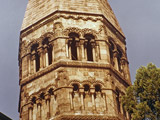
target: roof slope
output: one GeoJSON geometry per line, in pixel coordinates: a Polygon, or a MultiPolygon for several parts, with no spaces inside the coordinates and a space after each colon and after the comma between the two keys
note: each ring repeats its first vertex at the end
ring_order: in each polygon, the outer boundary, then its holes
{"type": "Polygon", "coordinates": [[[108,0],[29,0],[25,14],[25,15],[22,26],[21,30],[23,30],[40,20],[58,10],[61,11],[65,11],[76,12],[85,13],[100,14],[104,15],[107,20],[123,35],[123,33],[117,20],[110,6],[107,1],[108,0]]]}

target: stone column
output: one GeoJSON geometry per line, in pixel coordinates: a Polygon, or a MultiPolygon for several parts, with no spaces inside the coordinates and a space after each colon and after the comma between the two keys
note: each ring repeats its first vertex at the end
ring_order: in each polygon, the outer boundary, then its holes
{"type": "Polygon", "coordinates": [[[50,111],[50,102],[51,96],[49,94],[45,96],[46,103],[47,109],[47,114],[46,119],[49,119],[51,115],[49,114],[51,114],[50,111]]]}
{"type": "Polygon", "coordinates": [[[29,120],[33,120],[33,104],[31,102],[28,107],[28,109],[29,117],[28,115],[29,120]]]}
{"type": "Polygon", "coordinates": [[[38,120],[41,120],[41,116],[42,118],[41,113],[41,104],[42,106],[41,101],[39,98],[36,102],[37,106],[37,116],[38,120]]]}
{"type": "Polygon", "coordinates": [[[113,56],[114,68],[117,70],[119,70],[117,57],[118,56],[118,52],[117,51],[113,51],[113,56]]]}
{"type": "Polygon", "coordinates": [[[79,89],[81,100],[81,106],[83,112],[84,109],[84,97],[83,96],[84,92],[84,88],[83,87],[79,89]]]}
{"type": "Polygon", "coordinates": [[[107,100],[106,93],[105,95],[105,90],[102,90],[103,98],[105,100],[105,104],[106,112],[108,111],[107,100]]]}
{"type": "Polygon", "coordinates": [[[121,94],[119,97],[120,110],[120,113],[123,114],[124,114],[123,107],[123,106],[120,99],[122,96],[121,94]]]}
{"type": "Polygon", "coordinates": [[[76,37],[76,42],[77,54],[77,60],[80,60],[80,44],[77,38],[76,37]]]}
{"type": "Polygon", "coordinates": [[[124,76],[127,81],[131,84],[130,79],[130,75],[129,71],[128,62],[126,58],[124,57],[122,57],[122,58],[121,62],[122,60],[123,72],[124,76]]]}
{"type": "Polygon", "coordinates": [[[71,46],[72,38],[69,38],[68,43],[68,53],[69,59],[72,59],[71,50],[71,46]]]}
{"type": "Polygon", "coordinates": [[[28,57],[28,74],[31,75],[31,54],[29,54],[28,57]]]}
{"type": "Polygon", "coordinates": [[[73,110],[74,109],[73,104],[73,99],[71,91],[69,94],[70,98],[71,110],[73,110]]]}
{"type": "Polygon", "coordinates": [[[94,112],[96,110],[95,99],[94,97],[95,89],[96,88],[92,87],[91,86],[90,91],[92,99],[92,108],[94,112]]]}
{"type": "Polygon", "coordinates": [[[46,68],[49,64],[48,53],[48,46],[46,44],[44,47],[44,58],[45,64],[44,62],[45,66],[46,68]]]}
{"type": "Polygon", "coordinates": [[[85,55],[84,51],[85,53],[84,48],[84,40],[80,40],[80,60],[84,61],[85,58],[84,53],[85,55]]]}
{"type": "Polygon", "coordinates": [[[96,43],[95,50],[96,55],[96,59],[95,59],[97,63],[99,60],[100,58],[101,60],[100,55],[99,47],[98,43],[96,43]]]}
{"type": "Polygon", "coordinates": [[[106,98],[106,104],[108,105],[106,105],[108,109],[107,113],[110,114],[116,115],[117,111],[116,113],[117,108],[116,110],[116,106],[115,102],[116,104],[115,97],[115,92],[114,94],[113,90],[109,89],[107,90],[105,90],[106,98]]]}
{"type": "Polygon", "coordinates": [[[106,42],[106,46],[107,56],[107,63],[111,63],[110,57],[110,53],[109,46],[110,46],[108,42],[106,42]]]}
{"type": "Polygon", "coordinates": [[[36,71],[36,55],[34,54],[32,54],[31,59],[31,74],[35,73],[36,71]]]}
{"type": "Polygon", "coordinates": [[[54,49],[54,44],[51,44],[52,48],[52,65],[54,62],[54,56],[55,58],[54,54],[55,56],[54,49]]]}
{"type": "Polygon", "coordinates": [[[89,40],[85,40],[84,45],[84,60],[87,61],[87,41],[89,40]]]}
{"type": "Polygon", "coordinates": [[[66,57],[69,58],[69,48],[68,43],[68,39],[66,39],[65,45],[66,53],[66,57]]]}
{"type": "Polygon", "coordinates": [[[40,48],[39,52],[40,56],[40,70],[43,69],[43,48],[40,48]]]}
{"type": "Polygon", "coordinates": [[[91,40],[92,51],[93,57],[93,61],[96,61],[96,55],[95,44],[94,40],[91,40]]]}

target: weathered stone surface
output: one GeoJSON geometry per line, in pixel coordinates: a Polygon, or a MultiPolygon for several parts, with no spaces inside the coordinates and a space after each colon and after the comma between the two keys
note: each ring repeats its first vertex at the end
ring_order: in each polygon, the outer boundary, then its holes
{"type": "Polygon", "coordinates": [[[120,97],[124,94],[127,87],[131,84],[128,63],[126,53],[125,38],[111,9],[107,1],[105,0],[33,0],[29,0],[25,16],[22,27],[21,34],[19,55],[20,81],[20,105],[19,103],[20,120],[89,120],[120,120],[129,119],[128,115],[126,115],[120,102],[120,97]]]}

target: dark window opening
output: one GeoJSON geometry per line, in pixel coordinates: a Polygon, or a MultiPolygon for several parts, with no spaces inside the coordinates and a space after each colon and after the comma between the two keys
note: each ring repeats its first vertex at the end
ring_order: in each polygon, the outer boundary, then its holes
{"type": "Polygon", "coordinates": [[[72,60],[78,60],[77,55],[77,50],[75,38],[72,38],[71,49],[72,60]]]}
{"type": "Polygon", "coordinates": [[[72,38],[71,44],[70,48],[71,46],[71,54],[72,60],[78,60],[77,52],[76,39],[77,38],[79,38],[79,35],[76,33],[71,33],[70,32],[69,37],[72,38]]]}
{"type": "Polygon", "coordinates": [[[76,84],[71,85],[73,86],[73,91],[79,91],[79,86],[76,84]]]}
{"type": "Polygon", "coordinates": [[[117,107],[118,113],[120,113],[120,106],[119,95],[119,91],[118,90],[116,91],[117,95],[116,97],[117,107]]]}
{"type": "Polygon", "coordinates": [[[110,61],[112,65],[114,65],[113,58],[113,56],[114,46],[112,42],[110,42],[110,46],[109,50],[110,54],[110,61]]]}
{"type": "Polygon", "coordinates": [[[49,43],[49,38],[47,36],[42,42],[43,45],[46,45],[44,44],[48,45],[49,43]]]}
{"type": "Polygon", "coordinates": [[[48,50],[48,61],[49,65],[52,64],[52,49],[54,48],[49,47],[48,50]]]}
{"type": "Polygon", "coordinates": [[[47,36],[42,42],[43,45],[47,45],[48,49],[47,48],[48,56],[48,63],[49,65],[52,64],[52,48],[49,44],[49,38],[47,36]]]}
{"type": "Polygon", "coordinates": [[[84,87],[84,91],[89,91],[90,88],[89,85],[85,84],[84,87]]]}
{"type": "Polygon", "coordinates": [[[87,60],[89,61],[93,61],[93,51],[91,43],[92,38],[93,39],[95,39],[93,35],[89,34],[87,34],[84,36],[87,40],[87,47],[86,45],[87,49],[87,60]]]}
{"type": "Polygon", "coordinates": [[[39,71],[40,67],[40,57],[37,53],[36,55],[36,72],[39,71]]]}
{"type": "Polygon", "coordinates": [[[99,85],[95,85],[95,91],[97,92],[101,92],[101,86],[99,85]]]}
{"type": "Polygon", "coordinates": [[[45,98],[45,94],[43,93],[41,93],[40,96],[41,99],[44,99],[45,98]]]}
{"type": "Polygon", "coordinates": [[[50,88],[48,92],[49,94],[53,95],[53,88],[50,88]]]}
{"type": "Polygon", "coordinates": [[[33,97],[31,100],[32,103],[36,103],[36,97],[33,97]]]}
{"type": "Polygon", "coordinates": [[[35,50],[36,52],[39,45],[36,43],[37,44],[33,44],[31,47],[31,52],[35,50]]]}
{"type": "Polygon", "coordinates": [[[93,61],[93,54],[92,47],[90,41],[91,40],[88,40],[87,47],[87,60],[89,61],[93,61]]]}
{"type": "Polygon", "coordinates": [[[117,56],[119,70],[119,71],[123,70],[121,68],[121,63],[122,53],[118,48],[118,58],[117,56]]]}

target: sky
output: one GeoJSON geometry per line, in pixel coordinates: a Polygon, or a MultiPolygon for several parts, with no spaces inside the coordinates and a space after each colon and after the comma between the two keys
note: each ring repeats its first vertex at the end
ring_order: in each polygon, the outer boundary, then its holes
{"type": "MultiPolygon", "coordinates": [[[[108,0],[117,18],[124,33],[126,37],[127,47],[127,51],[130,68],[131,77],[132,83],[135,77],[136,71],[141,65],[145,66],[150,62],[154,63],[158,67],[160,67],[160,52],[159,54],[160,48],[160,29],[159,31],[160,25],[160,0],[108,0]]],[[[0,9],[0,112],[4,113],[14,120],[18,120],[19,116],[18,112],[19,90],[18,64],[18,54],[19,40],[20,30],[22,23],[27,3],[28,0],[1,0],[0,9]]]]}

